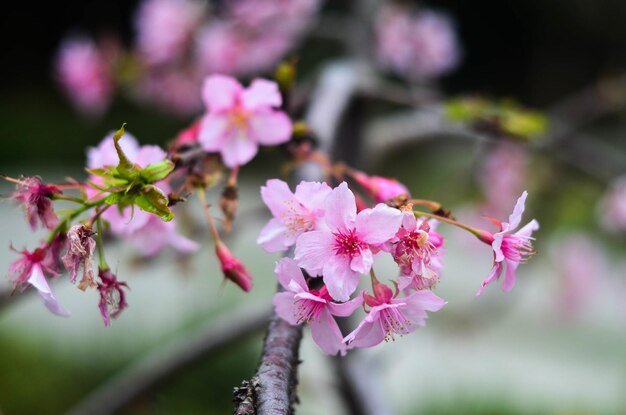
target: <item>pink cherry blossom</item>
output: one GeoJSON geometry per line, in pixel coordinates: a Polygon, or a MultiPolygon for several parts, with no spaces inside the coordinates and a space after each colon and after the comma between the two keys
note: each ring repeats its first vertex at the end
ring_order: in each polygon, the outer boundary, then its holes
{"type": "MultiPolygon", "coordinates": [[[[114,207],[106,210],[101,217],[109,222],[112,233],[123,238],[132,244],[146,257],[154,256],[169,245],[181,253],[188,253],[195,252],[199,247],[197,243],[177,233],[175,219],[169,222],[164,222],[154,215],[136,208],[127,207],[122,211],[114,207]]],[[[160,147],[153,145],[140,146],[135,138],[129,134],[125,134],[119,143],[129,160],[142,168],[165,160],[167,154],[160,147]]],[[[88,149],[88,168],[100,168],[106,166],[115,166],[120,162],[113,144],[113,135],[111,134],[104,138],[97,148],[88,149]]],[[[85,191],[90,198],[99,197],[101,192],[88,186],[85,191]]],[[[166,194],[171,190],[166,182],[162,181],[154,184],[166,194]]],[[[100,179],[94,176],[89,179],[98,184],[100,179]]]]}
{"type": "Polygon", "coordinates": [[[57,79],[77,109],[88,114],[98,115],[105,111],[109,105],[113,91],[113,83],[110,77],[108,60],[103,51],[90,39],[81,37],[65,39],[61,45],[56,58],[56,75],[57,79]]]}
{"type": "Polygon", "coordinates": [[[239,286],[243,291],[248,292],[252,289],[252,276],[240,260],[231,253],[227,246],[220,241],[216,242],[216,253],[217,257],[220,262],[221,268],[225,278],[230,280],[239,286]]]}
{"type": "Polygon", "coordinates": [[[24,290],[29,285],[34,287],[37,291],[39,296],[43,301],[48,310],[57,315],[62,316],[69,316],[69,313],[58,301],[47,281],[44,271],[53,276],[59,275],[54,270],[47,251],[47,247],[43,246],[31,252],[24,250],[20,251],[21,257],[12,263],[9,268],[9,274],[14,276],[13,282],[17,288],[24,290]]]}
{"type": "Polygon", "coordinates": [[[305,280],[302,272],[294,260],[287,258],[283,258],[278,263],[275,270],[278,280],[285,291],[275,294],[273,300],[276,312],[281,318],[293,325],[308,323],[311,329],[312,338],[323,352],[330,355],[345,354],[345,346],[341,332],[333,316],[348,317],[362,304],[363,299],[360,295],[349,301],[341,304],[333,302],[325,286],[318,290],[310,290],[305,280]]]}
{"type": "Polygon", "coordinates": [[[284,251],[294,244],[298,236],[303,233],[315,229],[319,220],[324,216],[325,199],[332,190],[326,183],[301,181],[293,194],[285,182],[277,179],[267,180],[266,186],[261,187],[261,197],[274,216],[263,229],[256,242],[269,252],[275,252],[284,251]]]}
{"type": "Polygon", "coordinates": [[[484,242],[492,246],[494,253],[494,266],[490,275],[482,282],[481,286],[476,295],[480,295],[486,286],[499,279],[504,269],[504,264],[506,264],[506,270],[502,290],[506,292],[510,291],[514,286],[516,279],[516,270],[521,262],[533,254],[532,245],[532,233],[539,229],[539,223],[534,219],[520,229],[516,233],[511,233],[519,226],[525,207],[525,201],[528,194],[525,190],[518,200],[512,213],[509,218],[509,222],[501,222],[496,219],[492,220],[500,226],[500,232],[493,234],[486,231],[481,232],[480,239],[484,242]]]}
{"type": "Polygon", "coordinates": [[[460,58],[460,53],[458,43],[453,26],[448,17],[443,14],[431,11],[424,11],[413,15],[410,10],[403,7],[393,6],[387,6],[380,12],[376,27],[378,42],[378,57],[382,64],[400,74],[417,80],[437,77],[451,70],[457,65],[460,58]]]}
{"type": "Polygon", "coordinates": [[[100,296],[99,307],[102,319],[106,327],[110,326],[111,323],[110,318],[117,318],[128,306],[124,289],[128,289],[128,285],[124,282],[119,282],[114,274],[108,269],[102,270],[101,268],[98,275],[101,281],[98,285],[98,289],[100,296]]]}
{"type": "Polygon", "coordinates": [[[347,301],[358,285],[360,275],[369,272],[373,263],[372,248],[380,246],[393,238],[400,226],[402,219],[402,212],[380,203],[372,209],[365,209],[357,214],[354,194],[348,188],[344,181],[328,195],[325,202],[325,210],[324,225],[318,229],[301,234],[296,240],[295,261],[311,275],[322,275],[330,295],[337,301],[347,301]]]}
{"type": "Polygon", "coordinates": [[[58,219],[53,209],[52,202],[53,197],[62,191],[55,186],[43,184],[41,178],[37,176],[27,177],[17,180],[16,190],[11,194],[10,198],[22,204],[25,210],[26,216],[32,230],[36,230],[37,226],[39,222],[48,229],[53,229],[58,223],[58,219]]]}
{"type": "Polygon", "coordinates": [[[394,294],[390,288],[380,283],[374,283],[374,296],[363,293],[365,304],[372,307],[368,314],[353,332],[344,338],[349,348],[360,347],[372,347],[384,341],[394,340],[396,335],[402,336],[413,332],[417,326],[424,326],[428,317],[427,311],[434,312],[439,310],[447,303],[429,290],[420,290],[402,298],[394,298],[394,294]]]}
{"type": "Polygon", "coordinates": [[[199,142],[207,152],[220,152],[225,165],[231,168],[248,163],[257,153],[259,144],[268,145],[278,145],[290,140],[292,129],[292,122],[284,112],[273,108],[282,105],[282,100],[277,83],[261,79],[254,80],[248,88],[244,89],[238,81],[231,77],[220,75],[212,75],[205,80],[203,91],[203,97],[208,111],[203,120],[199,136],[199,142]]]}
{"type": "Polygon", "coordinates": [[[294,34],[309,26],[319,8],[320,4],[320,0],[236,0],[228,3],[228,16],[238,24],[257,29],[264,30],[270,28],[294,34]]]}
{"type": "Polygon", "coordinates": [[[442,267],[443,243],[443,236],[435,231],[436,221],[417,220],[412,212],[404,212],[402,225],[398,231],[395,238],[390,241],[388,249],[400,269],[399,288],[403,290],[408,288],[417,290],[430,289],[439,281],[439,272],[442,267]]]}
{"type": "Polygon", "coordinates": [[[172,62],[181,57],[192,40],[193,34],[203,16],[204,8],[203,3],[195,0],[144,0],[139,7],[135,22],[137,37],[136,42],[140,55],[150,64],[163,64],[172,62]]]}
{"type": "Polygon", "coordinates": [[[409,190],[400,182],[394,179],[378,176],[369,176],[362,172],[356,170],[352,175],[359,185],[377,202],[383,202],[403,194],[410,195],[409,190]]]}
{"type": "Polygon", "coordinates": [[[134,88],[135,97],[141,102],[146,105],[154,107],[168,114],[183,118],[187,118],[191,115],[195,115],[201,111],[203,106],[200,91],[202,83],[202,77],[196,68],[178,67],[173,68],[161,69],[147,73],[139,79],[135,89],[134,88]]]}

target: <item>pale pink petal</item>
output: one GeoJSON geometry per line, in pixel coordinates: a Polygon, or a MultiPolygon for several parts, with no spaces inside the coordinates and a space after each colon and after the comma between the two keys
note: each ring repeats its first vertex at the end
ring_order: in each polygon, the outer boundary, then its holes
{"type": "Polygon", "coordinates": [[[403,218],[402,212],[381,203],[377,205],[372,209],[366,209],[360,212],[356,218],[356,225],[357,233],[360,239],[372,245],[379,245],[385,243],[394,237],[400,226],[403,218]]]}
{"type": "Polygon", "coordinates": [[[363,249],[359,255],[353,257],[350,263],[350,267],[352,271],[358,272],[360,274],[364,274],[369,272],[373,263],[373,256],[371,250],[367,249],[363,249]]]}
{"type": "Polygon", "coordinates": [[[285,257],[280,260],[277,264],[274,271],[279,282],[285,289],[298,293],[303,291],[308,292],[308,288],[301,269],[293,259],[285,257]],[[296,283],[297,287],[291,284],[292,281],[296,283]]]}
{"type": "Polygon", "coordinates": [[[279,90],[278,85],[276,82],[263,79],[255,79],[245,91],[243,91],[241,98],[242,103],[245,108],[251,110],[261,107],[280,107],[282,104],[282,97],[279,90]]]}
{"type": "Polygon", "coordinates": [[[382,342],[385,338],[385,332],[379,319],[378,320],[379,314],[374,308],[357,327],[355,330],[344,338],[344,342],[347,343],[349,348],[360,347],[365,348],[374,346],[382,342]]]}
{"type": "Polygon", "coordinates": [[[156,145],[146,145],[141,147],[138,153],[134,162],[135,163],[144,168],[149,165],[164,161],[167,155],[165,151],[156,145]]]}
{"type": "MultiPolygon", "coordinates": [[[[317,295],[307,291],[301,291],[294,295],[294,300],[304,300],[311,301],[317,303],[327,304],[328,301],[321,297],[317,295]]],[[[290,291],[294,292],[294,289],[300,289],[302,288],[293,281],[291,281],[290,286],[290,291]]]]}
{"type": "Polygon", "coordinates": [[[402,212],[402,226],[408,231],[414,231],[417,227],[417,221],[414,214],[411,212],[402,212]]]}
{"type": "Polygon", "coordinates": [[[429,290],[419,290],[403,299],[393,300],[391,302],[403,301],[407,304],[402,309],[403,314],[410,320],[413,325],[424,326],[427,318],[427,314],[426,311],[435,312],[441,309],[447,302],[429,290]]]}
{"type": "Polygon", "coordinates": [[[325,207],[325,200],[332,190],[332,188],[323,182],[309,182],[303,181],[297,185],[294,193],[295,199],[312,211],[323,211],[325,207]]]}
{"type": "Polygon", "coordinates": [[[281,292],[274,294],[272,302],[275,308],[275,311],[278,316],[292,325],[297,325],[298,321],[296,315],[296,308],[294,300],[294,294],[290,292],[281,292]]]}
{"type": "Polygon", "coordinates": [[[199,244],[194,241],[179,234],[174,232],[169,234],[168,242],[174,249],[181,253],[185,254],[189,254],[195,252],[199,249],[199,244]]]}
{"type": "Polygon", "coordinates": [[[501,232],[499,232],[495,234],[494,235],[494,239],[492,243],[492,247],[494,251],[495,257],[495,262],[502,262],[504,259],[504,254],[501,247],[502,245],[503,239],[505,235],[505,231],[501,232]]]}
{"type": "Polygon", "coordinates": [[[296,242],[294,257],[299,266],[303,268],[312,276],[321,275],[323,268],[326,263],[333,255],[332,245],[334,241],[333,237],[330,233],[323,231],[312,231],[301,234],[297,239],[296,242]]]}
{"type": "Polygon", "coordinates": [[[530,237],[534,231],[537,231],[540,227],[539,223],[534,219],[527,224],[514,234],[519,236],[526,237],[530,237]]]}
{"type": "Polygon", "coordinates": [[[221,75],[213,75],[206,78],[203,85],[202,96],[205,104],[209,112],[213,112],[226,110],[234,106],[237,102],[239,94],[243,91],[243,88],[237,80],[229,76],[221,75]]]}
{"type": "Polygon", "coordinates": [[[208,114],[202,119],[198,135],[198,140],[203,149],[208,152],[217,152],[221,150],[225,143],[232,135],[233,131],[228,128],[228,117],[220,114],[208,114]]]}
{"type": "Polygon", "coordinates": [[[502,290],[505,292],[509,292],[514,287],[516,280],[516,270],[519,266],[519,262],[511,261],[513,260],[505,259],[506,267],[504,279],[502,286],[502,290]]]}
{"type": "Polygon", "coordinates": [[[232,136],[226,141],[221,149],[221,153],[224,164],[228,167],[232,168],[246,164],[257,154],[258,149],[258,145],[248,137],[243,130],[238,129],[234,131],[232,136]]]}
{"type": "Polygon", "coordinates": [[[351,295],[356,289],[359,283],[360,277],[360,273],[350,269],[349,259],[344,257],[336,256],[326,256],[324,263],[323,270],[324,283],[325,283],[329,293],[334,300],[343,302],[349,300],[351,295]]]}
{"type": "Polygon", "coordinates": [[[503,270],[503,266],[501,262],[495,262],[492,271],[487,278],[484,279],[476,295],[477,296],[481,295],[485,287],[495,281],[499,278],[503,270]]]}
{"type": "Polygon", "coordinates": [[[48,310],[57,315],[65,317],[69,316],[70,314],[58,301],[54,295],[51,288],[48,283],[39,264],[35,264],[32,269],[28,282],[37,290],[38,294],[43,301],[48,310]]]}
{"type": "Polygon", "coordinates": [[[509,230],[513,230],[517,228],[520,224],[523,213],[525,209],[525,202],[528,195],[527,191],[524,191],[517,201],[513,211],[509,218],[509,230]]]}
{"type": "Polygon", "coordinates": [[[295,243],[296,238],[290,235],[285,225],[278,219],[272,218],[264,227],[261,231],[259,236],[256,242],[264,248],[268,252],[281,252],[286,250],[295,243]]]}
{"type": "Polygon", "coordinates": [[[325,307],[320,313],[319,317],[309,322],[309,325],[311,329],[312,338],[321,350],[328,355],[335,355],[339,353],[344,354],[345,352],[345,346],[343,343],[343,337],[335,320],[325,307]]]}
{"type": "Polygon", "coordinates": [[[355,310],[361,306],[363,302],[363,297],[361,292],[356,297],[346,302],[342,303],[337,303],[331,302],[328,304],[328,308],[331,314],[341,317],[347,317],[351,315],[355,310]]]}
{"type": "Polygon", "coordinates": [[[266,185],[261,187],[261,195],[262,199],[269,209],[275,218],[279,218],[293,207],[298,207],[298,203],[294,199],[294,195],[289,188],[287,183],[278,179],[267,180],[266,185]]]}
{"type": "Polygon", "coordinates": [[[356,214],[356,204],[354,195],[348,187],[347,183],[342,182],[339,186],[332,190],[326,199],[325,206],[325,220],[327,224],[332,231],[339,230],[344,230],[351,229],[354,225],[356,214]]]}
{"type": "Polygon", "coordinates": [[[269,146],[281,144],[290,140],[293,128],[292,123],[288,116],[283,111],[268,110],[256,112],[250,115],[249,119],[251,134],[258,143],[269,146]]]}

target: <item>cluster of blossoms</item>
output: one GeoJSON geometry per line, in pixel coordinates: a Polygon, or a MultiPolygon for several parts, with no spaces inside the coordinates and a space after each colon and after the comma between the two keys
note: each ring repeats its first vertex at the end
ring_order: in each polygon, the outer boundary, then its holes
{"type": "Polygon", "coordinates": [[[237,211],[237,176],[240,168],[256,155],[259,145],[279,145],[290,140],[293,128],[290,118],[281,110],[282,97],[275,82],[262,79],[253,80],[249,88],[245,88],[233,78],[221,75],[206,77],[202,94],[206,107],[206,113],[178,136],[167,151],[155,145],[140,146],[137,140],[123,128],[108,135],[96,146],[87,150],[87,171],[89,175],[85,182],[72,181],[58,185],[45,184],[39,177],[5,178],[18,186],[10,198],[23,205],[29,223],[34,231],[40,225],[49,230],[49,237],[34,251],[22,250],[19,257],[9,268],[15,288],[23,290],[31,286],[37,290],[48,309],[59,315],[70,315],[58,301],[47,280],[59,276],[63,266],[68,273],[70,282],[77,283],[78,273],[82,268],[82,278],[77,284],[80,290],[97,289],[101,299],[99,305],[106,326],[127,307],[125,292],[126,284],[118,281],[105,261],[102,236],[106,231],[136,247],[143,257],[154,257],[168,246],[183,254],[190,254],[200,249],[197,243],[179,233],[174,215],[175,205],[196,191],[205,210],[215,246],[215,253],[225,277],[246,291],[252,289],[252,278],[240,260],[235,257],[221,240],[205,199],[205,189],[218,185],[224,169],[230,169],[230,174],[219,204],[224,215],[224,227],[227,232],[237,211]],[[78,204],[77,208],[59,218],[53,207],[56,199],[78,204]],[[76,192],[78,196],[67,194],[68,190],[76,192]],[[98,269],[94,270],[97,251],[98,269]]]}
{"type": "Polygon", "coordinates": [[[202,0],[145,0],[140,3],[135,18],[135,42],[131,50],[125,51],[119,42],[109,39],[97,42],[85,36],[67,39],[60,46],[56,63],[56,78],[72,102],[80,111],[97,115],[106,110],[117,87],[129,85],[133,96],[142,102],[156,105],[169,112],[186,116],[196,114],[203,104],[198,93],[204,76],[215,72],[246,76],[269,70],[297,44],[302,35],[312,24],[319,8],[319,0],[237,0],[225,2],[211,9],[202,0]]]}
{"type": "Polygon", "coordinates": [[[414,203],[433,207],[435,202],[411,199],[403,185],[393,180],[349,171],[350,176],[372,201],[387,201],[368,208],[360,202],[344,181],[333,189],[324,183],[302,181],[292,193],[285,181],[271,179],[261,190],[261,197],[273,215],[256,240],[267,252],[283,252],[294,246],[294,258],[284,258],[277,264],[275,273],[284,290],[274,296],[275,310],[280,317],[292,324],[309,323],[314,340],[325,353],[334,355],[355,347],[370,347],[400,335],[405,335],[424,325],[429,312],[438,311],[447,303],[431,291],[439,281],[443,253],[443,237],[435,229],[440,220],[470,231],[482,241],[492,246],[494,257],[494,270],[482,283],[478,294],[489,284],[499,278],[506,264],[503,290],[510,291],[515,281],[515,271],[520,262],[531,253],[531,233],[539,227],[534,220],[514,234],[523,213],[526,192],[518,201],[507,224],[493,219],[501,228],[496,234],[471,228],[445,216],[413,210],[414,203]],[[398,266],[398,275],[391,288],[378,280],[373,272],[374,257],[389,254],[398,266]],[[334,317],[347,317],[362,305],[367,315],[351,333],[343,335],[334,317]],[[371,293],[358,290],[362,277],[369,273],[371,277],[371,293]]]}
{"type": "Polygon", "coordinates": [[[410,8],[394,4],[387,4],[380,10],[376,23],[377,45],[377,53],[380,63],[387,68],[407,78],[420,81],[434,78],[443,75],[456,67],[460,60],[460,49],[453,25],[448,17],[442,13],[426,10],[417,12],[410,8]]]}

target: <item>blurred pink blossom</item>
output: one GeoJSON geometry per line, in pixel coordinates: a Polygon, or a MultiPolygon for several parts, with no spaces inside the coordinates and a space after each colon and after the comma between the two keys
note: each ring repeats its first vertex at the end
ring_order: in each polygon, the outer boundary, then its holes
{"type": "Polygon", "coordinates": [[[600,222],[604,229],[610,232],[626,232],[626,176],[622,176],[614,180],[611,184],[607,192],[604,196],[599,206],[599,216],[600,222]]]}
{"type": "Polygon", "coordinates": [[[528,155],[522,146],[511,143],[503,142],[493,147],[489,152],[480,169],[478,178],[484,195],[486,199],[486,206],[482,209],[491,216],[497,217],[505,215],[508,211],[511,204],[524,189],[527,181],[527,177],[528,155]]]}
{"type": "Polygon", "coordinates": [[[198,139],[202,147],[209,152],[219,152],[225,165],[232,168],[248,163],[257,153],[259,144],[266,145],[277,145],[287,142],[291,138],[292,128],[291,119],[282,111],[274,108],[282,105],[282,99],[278,86],[275,82],[262,79],[254,79],[248,88],[244,88],[237,80],[231,77],[222,75],[211,75],[205,80],[203,91],[203,98],[207,108],[207,113],[203,119],[198,139]]]}
{"type": "Polygon", "coordinates": [[[58,218],[53,209],[52,202],[53,197],[62,191],[55,186],[44,184],[39,176],[32,177],[24,177],[17,181],[17,186],[15,191],[11,194],[10,199],[14,200],[23,205],[27,219],[33,231],[37,228],[39,221],[45,227],[52,230],[58,223],[58,218]]]}
{"type": "Polygon", "coordinates": [[[364,302],[361,294],[346,303],[334,303],[325,286],[318,290],[310,290],[305,280],[302,272],[294,260],[284,257],[276,266],[275,272],[280,284],[285,290],[274,295],[273,302],[277,315],[286,321],[293,325],[308,323],[311,329],[312,338],[323,352],[330,355],[345,354],[345,347],[342,334],[333,316],[348,317],[364,302]]]}
{"type": "Polygon", "coordinates": [[[395,179],[379,176],[371,176],[359,171],[355,171],[352,175],[358,184],[377,202],[384,202],[397,196],[405,194],[405,195],[410,196],[409,190],[401,183],[395,179]]]}
{"type": "Polygon", "coordinates": [[[195,69],[183,69],[178,68],[146,73],[138,82],[134,90],[136,98],[140,101],[144,103],[176,116],[185,117],[199,113],[202,108],[202,102],[200,93],[202,82],[201,78],[195,69]]]}
{"type": "Polygon", "coordinates": [[[380,13],[376,25],[378,56],[381,64],[402,75],[417,80],[427,79],[445,74],[456,67],[460,59],[460,49],[453,25],[449,18],[441,13],[430,11],[422,11],[416,14],[408,9],[396,6],[385,6],[380,13]]]}
{"type": "Polygon", "coordinates": [[[85,37],[77,37],[64,40],[61,44],[56,57],[55,70],[57,80],[78,110],[87,114],[100,115],[108,108],[114,91],[113,83],[110,72],[111,65],[110,58],[93,40],[85,37]]]}
{"type": "Polygon", "coordinates": [[[203,16],[205,7],[202,2],[195,0],[144,0],[141,4],[136,15],[135,26],[137,35],[136,43],[140,56],[150,64],[163,64],[172,62],[182,57],[193,39],[193,35],[203,16]]]}
{"type": "Polygon", "coordinates": [[[235,23],[263,30],[271,29],[275,30],[277,29],[283,32],[295,32],[300,31],[309,26],[318,10],[320,6],[320,0],[233,0],[228,3],[228,17],[232,19],[235,23]]]}

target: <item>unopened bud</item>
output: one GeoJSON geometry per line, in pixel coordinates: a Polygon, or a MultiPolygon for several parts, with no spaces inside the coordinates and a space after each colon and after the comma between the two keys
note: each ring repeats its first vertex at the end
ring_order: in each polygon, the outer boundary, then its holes
{"type": "Polygon", "coordinates": [[[233,282],[246,292],[250,291],[252,287],[252,277],[241,261],[233,255],[227,247],[219,240],[216,245],[216,254],[220,262],[222,271],[225,277],[233,282]]]}

